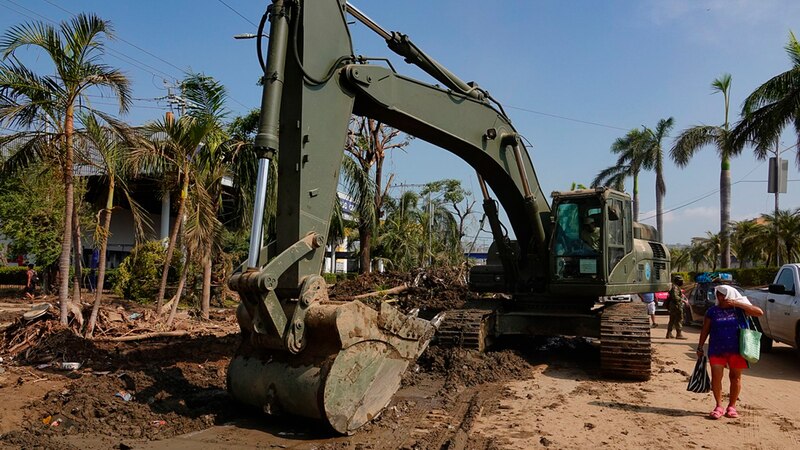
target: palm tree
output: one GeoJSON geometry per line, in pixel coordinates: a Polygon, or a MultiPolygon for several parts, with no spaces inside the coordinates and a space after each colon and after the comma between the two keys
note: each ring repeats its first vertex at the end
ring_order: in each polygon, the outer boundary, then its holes
{"type": "MultiPolygon", "coordinates": [[[[800,145],[800,44],[794,34],[790,30],[788,43],[785,48],[793,66],[790,69],[772,78],[761,85],[745,99],[742,110],[743,119],[738,123],[732,132],[732,138],[736,146],[741,147],[750,142],[756,143],[755,154],[760,159],[764,159],[771,144],[777,140],[786,126],[792,123],[800,145]]],[[[800,168],[800,151],[795,162],[800,168]]]]}
{"type": "Polygon", "coordinates": [[[382,217],[382,204],[391,183],[391,176],[385,186],[383,178],[383,163],[387,151],[397,148],[403,148],[409,144],[411,137],[405,136],[401,141],[396,141],[401,132],[373,119],[361,117],[354,117],[350,125],[345,151],[361,165],[361,171],[369,174],[375,168],[373,181],[374,193],[370,199],[365,197],[369,192],[362,193],[363,201],[363,208],[372,208],[374,212],[359,209],[358,222],[360,250],[359,251],[361,273],[370,272],[370,252],[378,218],[382,217]]]}
{"type": "Polygon", "coordinates": [[[369,273],[369,253],[371,245],[371,239],[377,229],[378,221],[374,205],[376,193],[375,185],[368,168],[351,156],[346,154],[342,161],[342,180],[348,194],[355,204],[355,216],[359,237],[359,249],[360,269],[361,273],[369,273]]]}
{"type": "Polygon", "coordinates": [[[0,51],[4,60],[0,64],[0,123],[26,130],[6,136],[11,138],[27,133],[31,138],[22,150],[26,155],[18,160],[32,160],[56,150],[64,178],[65,218],[59,269],[62,281],[59,288],[60,318],[63,324],[67,323],[69,307],[68,288],[71,242],[77,224],[73,220],[74,200],[73,167],[75,158],[73,141],[76,109],[87,108],[87,91],[97,87],[110,89],[117,97],[120,114],[126,112],[131,102],[129,81],[121,71],[101,63],[104,47],[103,36],[109,39],[113,37],[111,24],[92,14],[79,14],[70,20],[62,22],[58,28],[44,22],[33,22],[11,27],[0,40],[0,51]],[[21,63],[16,54],[21,47],[35,47],[41,49],[54,65],[55,75],[39,75],[21,63]]]}
{"type": "Polygon", "coordinates": [[[145,133],[150,142],[147,146],[136,150],[132,154],[138,166],[149,172],[163,174],[166,180],[174,180],[179,187],[180,193],[177,204],[176,219],[171,231],[164,265],[162,269],[162,278],[156,300],[156,311],[160,313],[166,288],[169,267],[184,220],[184,212],[189,192],[189,188],[194,176],[192,160],[197,150],[213,127],[212,123],[186,115],[176,120],[169,119],[159,120],[144,127],[145,133]]]}
{"type": "Polygon", "coordinates": [[[721,265],[726,268],[730,266],[730,238],[729,225],[730,221],[731,185],[730,159],[741,153],[743,147],[734,147],[730,138],[729,121],[729,109],[731,78],[730,74],[724,74],[712,82],[712,91],[722,93],[724,102],[724,120],[722,126],[700,125],[689,128],[683,131],[676,140],[671,152],[672,159],[680,167],[685,167],[697,151],[706,146],[711,144],[715,146],[721,162],[720,173],[720,236],[722,243],[721,265]]]}
{"type": "Polygon", "coordinates": [[[712,268],[711,271],[716,271],[718,262],[722,251],[722,239],[720,235],[709,232],[706,232],[706,238],[700,238],[697,242],[698,251],[703,253],[705,261],[711,264],[712,268]]]}
{"type": "MultiPolygon", "coordinates": [[[[766,234],[775,233],[776,226],[778,230],[778,240],[780,244],[781,257],[783,261],[797,261],[800,257],[800,208],[792,210],[780,210],[776,213],[762,215],[767,230],[766,234]]],[[[774,234],[771,235],[770,242],[774,242],[774,234]]]]}
{"type": "Polygon", "coordinates": [[[739,266],[744,267],[751,266],[763,258],[764,254],[761,241],[764,226],[760,224],[755,220],[745,220],[741,221],[733,221],[730,226],[731,230],[730,236],[731,248],[731,252],[736,256],[739,261],[739,266]]]}
{"type": "Polygon", "coordinates": [[[381,232],[377,241],[376,253],[390,261],[397,270],[406,271],[420,266],[424,255],[425,232],[422,223],[421,212],[418,208],[419,195],[412,191],[407,191],[402,193],[399,199],[387,198],[385,204],[387,212],[386,218],[381,225],[381,232]]]}
{"type": "Polygon", "coordinates": [[[423,227],[426,246],[425,254],[427,255],[431,265],[453,265],[463,262],[463,254],[461,250],[460,239],[458,232],[458,224],[452,212],[447,209],[441,198],[432,198],[428,196],[425,201],[420,223],[423,227]]]}
{"type": "Polygon", "coordinates": [[[221,252],[222,225],[218,218],[222,204],[223,180],[229,173],[228,166],[230,159],[226,155],[228,136],[221,123],[227,114],[224,104],[226,97],[226,91],[223,85],[212,78],[197,74],[193,74],[186,78],[181,86],[183,96],[189,102],[188,115],[209,123],[210,127],[202,146],[193,160],[196,176],[196,182],[192,189],[192,204],[189,213],[187,228],[187,246],[192,246],[195,240],[193,252],[203,269],[203,276],[201,300],[201,313],[203,318],[209,319],[213,254],[221,252]]]}
{"type": "Polygon", "coordinates": [[[661,119],[657,124],[655,130],[649,128],[645,128],[646,140],[644,144],[644,157],[642,165],[655,171],[656,177],[655,185],[656,201],[656,218],[659,241],[663,242],[664,235],[663,228],[663,201],[666,191],[666,186],[663,174],[663,160],[664,152],[662,144],[663,139],[667,136],[674,124],[673,116],[666,119],[661,119]]]}
{"type": "Polygon", "coordinates": [[[690,261],[690,253],[688,248],[670,248],[671,266],[674,271],[682,271],[690,261]]]}
{"type": "Polygon", "coordinates": [[[632,178],[633,184],[632,192],[633,206],[633,220],[638,222],[639,210],[639,199],[638,176],[641,169],[652,169],[646,165],[652,161],[646,160],[645,145],[648,141],[648,135],[644,130],[632,129],[623,137],[616,139],[611,148],[611,152],[619,155],[616,164],[600,172],[590,185],[594,187],[605,185],[624,192],[624,182],[627,177],[632,178]]]}
{"type": "Polygon", "coordinates": [[[99,258],[97,282],[93,307],[85,332],[87,339],[92,337],[100,306],[106,269],[107,246],[113,209],[115,205],[115,196],[119,187],[130,207],[134,221],[137,239],[144,235],[145,214],[131,195],[127,182],[133,174],[128,156],[131,148],[137,144],[138,138],[132,130],[123,124],[115,122],[113,127],[105,127],[100,124],[95,116],[91,115],[81,120],[87,128],[75,138],[87,148],[87,153],[91,153],[89,162],[99,169],[102,177],[108,184],[105,208],[98,212],[94,237],[95,245],[99,245],[99,258]]]}
{"type": "MultiPolygon", "coordinates": [[[[224,144],[224,156],[225,162],[229,167],[229,174],[234,194],[225,204],[232,205],[222,213],[226,227],[237,229],[245,229],[249,227],[253,208],[258,165],[258,156],[253,147],[254,140],[257,133],[260,113],[257,108],[245,115],[234,118],[227,128],[228,139],[224,144]]],[[[265,231],[265,241],[276,233],[274,229],[277,200],[277,162],[279,155],[275,154],[269,166],[266,208],[264,213],[265,231]]]]}
{"type": "Polygon", "coordinates": [[[704,266],[709,263],[707,255],[707,249],[699,242],[693,242],[688,251],[689,253],[689,259],[693,265],[694,272],[699,272],[700,268],[704,266]]]}

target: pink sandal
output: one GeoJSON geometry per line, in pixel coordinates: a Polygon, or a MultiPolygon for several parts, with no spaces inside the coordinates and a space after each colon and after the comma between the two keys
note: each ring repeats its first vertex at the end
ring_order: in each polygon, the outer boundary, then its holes
{"type": "Polygon", "coordinates": [[[717,406],[709,415],[710,418],[716,420],[722,417],[725,413],[725,412],[721,406],[717,406]]]}
{"type": "Polygon", "coordinates": [[[729,418],[738,418],[739,416],[738,412],[735,407],[731,406],[728,406],[726,412],[725,411],[725,416],[729,418]]]}

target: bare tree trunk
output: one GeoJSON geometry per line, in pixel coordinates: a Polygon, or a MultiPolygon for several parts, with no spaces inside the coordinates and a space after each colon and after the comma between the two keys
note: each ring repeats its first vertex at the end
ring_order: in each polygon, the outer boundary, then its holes
{"type": "Polygon", "coordinates": [[[99,262],[97,282],[93,307],[90,316],[85,336],[88,340],[92,338],[95,325],[101,302],[101,299],[104,287],[104,280],[106,269],[106,254],[112,213],[114,192],[114,179],[110,178],[108,196],[104,213],[102,228],[102,233],[100,237],[99,262]]]}
{"type": "Polygon", "coordinates": [[[633,175],[633,187],[632,191],[633,197],[633,221],[638,222],[639,214],[639,205],[640,201],[639,198],[638,177],[638,173],[633,175]]]}
{"type": "Polygon", "coordinates": [[[208,320],[210,316],[211,279],[212,271],[212,247],[210,242],[208,242],[206,250],[207,254],[203,266],[203,282],[201,298],[201,312],[204,319],[208,320]]]}
{"type": "Polygon", "coordinates": [[[730,219],[730,210],[731,184],[730,164],[728,160],[722,160],[722,169],[720,173],[720,236],[722,249],[721,254],[721,268],[730,268],[731,264],[730,237],[729,225],[730,219]]]}
{"type": "Polygon", "coordinates": [[[370,225],[359,226],[359,232],[360,248],[359,252],[360,270],[362,274],[371,272],[370,263],[370,251],[372,232],[370,225]]]}
{"type": "Polygon", "coordinates": [[[171,330],[176,314],[178,305],[186,282],[188,271],[188,266],[189,256],[188,254],[181,271],[181,274],[174,301],[172,305],[168,319],[166,323],[166,328],[171,330]]]}
{"type": "Polygon", "coordinates": [[[81,305],[81,289],[82,267],[82,249],[81,232],[78,211],[80,208],[81,202],[79,201],[75,203],[73,210],[73,233],[72,231],[73,240],[74,270],[72,284],[72,302],[77,305],[81,305]]]}
{"type": "MultiPolygon", "coordinates": [[[[664,194],[662,190],[657,187],[656,190],[656,214],[657,230],[658,234],[659,242],[664,242],[663,217],[663,200],[664,194]]],[[[663,185],[663,176],[660,171],[657,174],[657,186],[663,185]]]]}
{"type": "Polygon", "coordinates": [[[166,289],[167,282],[170,264],[172,259],[177,242],[178,234],[183,222],[183,217],[186,199],[188,194],[188,176],[184,170],[180,197],[178,201],[178,208],[175,222],[172,229],[165,259],[162,269],[162,277],[161,282],[156,300],[156,309],[157,315],[161,308],[166,289]]]}
{"type": "Polygon", "coordinates": [[[72,223],[74,204],[74,195],[73,172],[74,157],[72,145],[73,143],[72,135],[74,123],[72,105],[66,110],[65,133],[66,137],[65,141],[65,158],[63,168],[63,172],[65,192],[65,208],[64,229],[62,243],[61,254],[59,258],[59,267],[60,281],[58,298],[60,306],[60,322],[65,325],[68,323],[69,305],[69,275],[72,238],[72,223]]]}

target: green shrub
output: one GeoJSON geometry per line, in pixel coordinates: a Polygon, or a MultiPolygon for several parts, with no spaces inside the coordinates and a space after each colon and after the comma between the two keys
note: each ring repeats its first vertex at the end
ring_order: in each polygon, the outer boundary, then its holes
{"type": "MultiPolygon", "coordinates": [[[[161,241],[149,241],[135,246],[131,253],[125,258],[116,270],[114,278],[114,292],[123,297],[131,300],[147,302],[153,300],[158,291],[162,276],[161,272],[166,254],[166,249],[161,241]]],[[[176,249],[169,267],[168,282],[177,283],[183,253],[176,249]]]]}
{"type": "MultiPolygon", "coordinates": [[[[758,267],[754,268],[741,268],[721,269],[717,272],[730,273],[734,281],[743,287],[762,286],[772,283],[779,269],[778,267],[758,267]]],[[[694,281],[695,276],[704,272],[687,272],[689,273],[680,272],[680,274],[689,274],[683,277],[687,280],[694,281]]]]}
{"type": "MultiPolygon", "coordinates": [[[[113,289],[115,285],[117,277],[117,269],[113,269],[107,268],[105,272],[104,285],[104,290],[113,289]]],[[[84,280],[91,275],[91,269],[83,267],[82,270],[83,278],[84,280]]],[[[95,276],[99,276],[99,269],[95,269],[95,276]]]]}
{"type": "Polygon", "coordinates": [[[335,283],[337,280],[337,274],[331,273],[325,273],[324,272],[323,277],[326,282],[326,283],[331,284],[335,283]]]}
{"type": "Polygon", "coordinates": [[[671,282],[673,277],[678,276],[678,275],[683,277],[684,281],[686,283],[695,281],[694,280],[694,273],[690,272],[672,272],[671,276],[669,281],[671,282]]]}
{"type": "MultiPolygon", "coordinates": [[[[25,286],[27,283],[26,273],[28,268],[24,266],[2,266],[0,269],[0,285],[16,285],[25,286]]],[[[40,269],[36,268],[34,269],[38,271],[40,269]]]]}

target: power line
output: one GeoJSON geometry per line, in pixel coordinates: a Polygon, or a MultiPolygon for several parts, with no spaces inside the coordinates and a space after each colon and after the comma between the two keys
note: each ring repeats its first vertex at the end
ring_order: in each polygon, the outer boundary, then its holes
{"type": "MultiPolygon", "coordinates": [[[[188,74],[187,71],[133,43],[118,36],[116,39],[131,46],[148,55],[178,70],[183,74],[188,74]]],[[[120,52],[116,52],[126,57],[160,73],[168,78],[177,79],[177,78],[154,67],[146,64],[120,52]]],[[[256,27],[258,26],[222,0],[218,0],[229,9],[256,27]]],[[[44,0],[45,2],[54,6],[62,11],[74,16],[75,13],[64,8],[50,0],[44,0]]],[[[230,100],[244,108],[248,108],[248,107],[233,97],[227,96],[230,100]]],[[[140,66],[136,66],[143,70],[154,75],[156,74],[145,69],[140,66]]],[[[109,48],[109,51],[114,52],[114,49],[109,48]]],[[[126,61],[127,62],[135,66],[136,64],[126,61]]],[[[45,19],[55,23],[55,22],[46,18],[45,19]]],[[[10,2],[14,0],[6,0],[10,2]]],[[[32,13],[36,14],[35,12],[31,11],[32,13]]],[[[44,17],[38,14],[40,17],[44,17]]]]}
{"type": "MultiPolygon", "coordinates": [[[[161,70],[113,48],[107,47],[110,56],[146,72],[156,77],[176,80],[179,78],[161,70]]],[[[162,58],[131,42],[119,37],[115,38],[179,70],[184,76],[188,72],[162,58]]],[[[57,22],[49,18],[15,2],[14,0],[6,0],[14,5],[39,17],[57,26],[57,22]]],[[[0,4],[2,6],[16,13],[32,20],[36,20],[36,18],[12,8],[7,5],[0,4]]],[[[74,15],[74,13],[48,0],[43,0],[46,2],[69,14],[74,15]]],[[[232,97],[228,96],[228,99],[246,109],[249,107],[232,97]]]]}
{"type": "MultiPolygon", "coordinates": [[[[218,1],[237,15],[258,29],[258,25],[242,14],[228,4],[224,1],[222,0],[218,0],[218,1]]],[[[49,0],[44,0],[47,1],[49,0]]]]}
{"type": "Polygon", "coordinates": [[[628,131],[632,128],[625,128],[596,122],[577,119],[565,116],[548,113],[520,107],[507,105],[504,105],[506,108],[518,110],[531,113],[564,120],[580,123],[596,126],[624,131],[628,131]]]}
{"type": "MultiPolygon", "coordinates": [[[[110,47],[107,49],[111,56],[121,60],[153,75],[161,77],[163,74],[168,78],[177,79],[172,75],[167,73],[147,64],[110,47]],[[152,71],[142,67],[142,65],[162,74],[159,75],[152,71]]],[[[55,25],[59,23],[24,6],[17,3],[13,0],[5,0],[8,2],[20,8],[33,14],[43,20],[55,25]]],[[[7,5],[0,5],[18,14],[33,20],[37,20],[36,18],[28,14],[19,11],[7,5]]]]}
{"type": "MultiPolygon", "coordinates": [[[[162,58],[139,46],[133,43],[122,38],[117,38],[118,40],[131,46],[156,59],[176,69],[182,73],[187,73],[185,70],[162,58]]],[[[49,0],[43,0],[46,2],[71,15],[77,15],[70,11],[69,11],[49,0]]]]}

